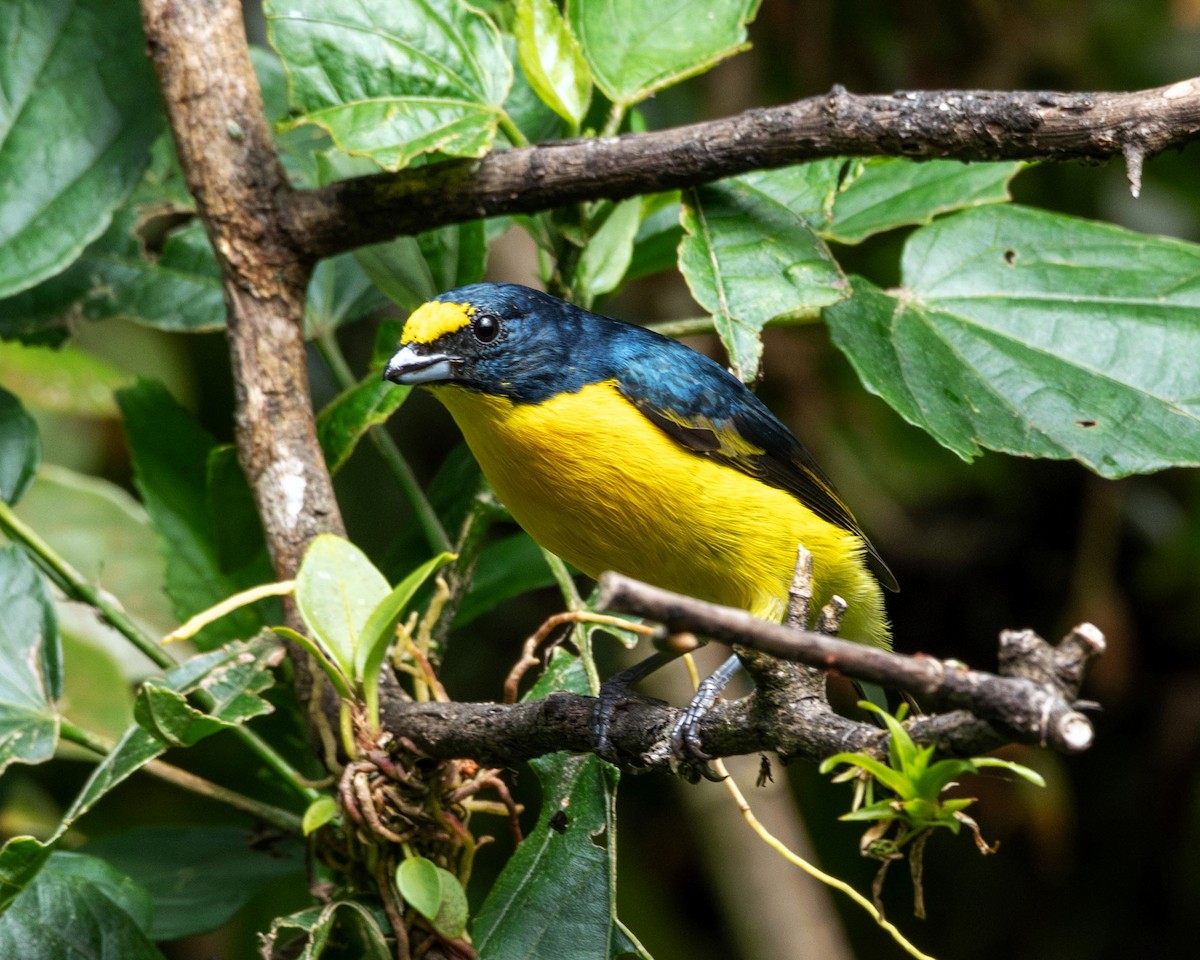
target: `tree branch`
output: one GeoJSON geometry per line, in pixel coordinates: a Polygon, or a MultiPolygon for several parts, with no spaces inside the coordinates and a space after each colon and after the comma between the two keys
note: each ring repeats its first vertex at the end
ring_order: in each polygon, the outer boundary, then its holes
{"type": "MultiPolygon", "coordinates": [[[[718,641],[921,695],[934,707],[950,707],[952,712],[922,716],[911,722],[910,730],[917,743],[934,743],[943,754],[973,755],[1009,742],[1036,743],[1070,753],[1086,750],[1094,739],[1091,723],[1076,707],[1085,664],[1104,650],[1104,636],[1088,623],[1075,628],[1054,648],[1028,630],[1002,633],[999,675],[919,655],[908,656],[760,620],[743,611],[694,600],[610,573],[601,577],[600,608],[637,614],[662,624],[670,633],[693,631],[718,641]]],[[[383,723],[436,758],[471,757],[491,765],[510,765],[556,750],[587,752],[593,748],[593,698],[558,692],[544,700],[520,704],[410,703],[392,704],[383,723]]],[[[835,714],[818,691],[810,687],[786,697],[759,680],[759,689],[741,700],[716,706],[700,723],[700,741],[705,752],[714,757],[773,750],[784,757],[818,760],[844,750],[883,752],[886,730],[835,714]]],[[[680,709],[635,698],[622,705],[613,718],[610,733],[617,755],[635,766],[665,769],[671,768],[670,735],[680,709]]]]}
{"type": "Polygon", "coordinates": [[[840,88],[784,106],[749,110],[736,116],[667,130],[603,139],[563,141],[494,152],[479,160],[452,160],[401,172],[341,180],[321,188],[280,194],[280,212],[295,248],[315,258],[453,223],[502,214],[529,213],[587,200],[612,199],[698,185],[740,173],[832,156],[903,156],[917,159],[952,158],[964,161],[1125,158],[1136,195],[1143,158],[1195,140],[1200,133],[1200,78],[1137,92],[1055,93],[1049,92],[917,91],[883,95],[855,95],[840,88]]]}

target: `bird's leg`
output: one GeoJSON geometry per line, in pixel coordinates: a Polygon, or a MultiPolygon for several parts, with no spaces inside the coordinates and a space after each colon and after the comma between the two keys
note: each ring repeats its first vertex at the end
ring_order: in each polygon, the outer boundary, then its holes
{"type": "Polygon", "coordinates": [[[610,736],[611,723],[617,707],[634,696],[630,688],[639,681],[675,659],[679,654],[659,651],[640,662],[612,676],[601,685],[592,717],[592,730],[595,742],[594,752],[603,758],[615,763],[615,754],[610,736]]]}
{"type": "Polygon", "coordinates": [[[695,694],[672,729],[671,735],[672,753],[680,759],[699,769],[707,779],[718,780],[723,779],[715,774],[710,776],[706,762],[712,758],[702,750],[699,739],[699,725],[701,720],[713,707],[723,690],[742,666],[739,656],[735,654],[729,657],[711,674],[699,683],[695,694]]]}

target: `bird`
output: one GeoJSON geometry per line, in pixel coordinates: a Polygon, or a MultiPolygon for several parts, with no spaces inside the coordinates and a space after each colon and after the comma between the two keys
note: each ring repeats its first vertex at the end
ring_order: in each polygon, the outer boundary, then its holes
{"type": "Polygon", "coordinates": [[[543,292],[518,284],[483,282],[452,289],[412,311],[382,376],[393,383],[424,386],[448,409],[500,501],[535,542],[594,579],[608,569],[688,596],[746,610],[767,620],[783,621],[799,544],[813,555],[813,600],[818,610],[836,593],[847,602],[841,636],[885,648],[892,642],[881,586],[896,589],[895,578],[810,453],[755,394],[717,362],[686,345],[637,325],[594,313],[543,292]]]}

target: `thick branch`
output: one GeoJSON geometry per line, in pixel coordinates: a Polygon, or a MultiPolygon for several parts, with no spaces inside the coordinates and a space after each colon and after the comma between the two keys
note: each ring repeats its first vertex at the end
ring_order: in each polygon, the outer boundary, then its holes
{"type": "MultiPolygon", "coordinates": [[[[920,717],[909,725],[917,742],[934,744],[943,752],[962,756],[986,751],[1007,742],[1030,742],[1072,753],[1092,745],[1092,725],[1074,706],[1085,663],[1103,651],[1103,636],[1091,625],[1078,626],[1054,649],[1029,631],[1008,631],[1001,638],[1001,674],[996,675],[921,656],[906,656],[759,620],[742,611],[693,600],[610,573],[601,578],[601,605],[651,618],[671,631],[692,631],[724,642],[919,694],[935,705],[953,708],[951,712],[920,717]]],[[[512,705],[448,703],[393,704],[383,722],[436,758],[472,757],[490,764],[509,765],[555,750],[586,752],[593,748],[593,698],[561,693],[542,701],[512,705]]],[[[784,756],[817,760],[843,750],[882,751],[886,733],[874,724],[855,721],[833,713],[818,691],[788,699],[756,694],[719,706],[701,720],[700,739],[705,752],[715,757],[771,750],[784,756]]],[[[617,754],[639,765],[667,769],[673,764],[668,745],[680,709],[638,699],[625,703],[613,718],[610,735],[617,754]]]]}
{"type": "Polygon", "coordinates": [[[260,89],[251,64],[239,4],[234,0],[141,0],[144,27],[182,167],[220,265],[228,313],[227,329],[233,367],[239,459],[253,490],[279,576],[292,577],[308,541],[318,532],[341,530],[341,522],[328,473],[317,442],[308,385],[302,326],[304,299],[311,262],[292,246],[277,217],[276,202],[289,191],[264,112],[260,89]]]}
{"type": "Polygon", "coordinates": [[[495,152],[479,160],[449,161],[398,173],[357,178],[280,196],[281,212],[296,247],[314,258],[451,223],[504,214],[536,212],[578,202],[689,187],[741,173],[830,156],[902,156],[924,159],[940,157],[971,161],[1014,159],[1104,159],[1125,156],[1135,192],[1143,158],[1200,136],[1200,82],[1199,78],[1149,90],[1115,93],[948,91],[902,92],[887,96],[850,94],[841,88],[785,106],[750,110],[733,117],[668,130],[613,138],[556,142],[495,152]]]}

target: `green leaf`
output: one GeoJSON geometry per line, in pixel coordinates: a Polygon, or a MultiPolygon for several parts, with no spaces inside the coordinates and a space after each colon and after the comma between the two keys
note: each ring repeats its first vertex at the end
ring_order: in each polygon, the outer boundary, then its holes
{"type": "Polygon", "coordinates": [[[142,888],[100,859],[80,854],[55,852],[31,884],[17,896],[0,917],[0,956],[33,960],[104,960],[118,957],[122,960],[162,960],[162,955],[146,936],[151,922],[151,898],[142,888]]]}
{"type": "Polygon", "coordinates": [[[614,290],[620,284],[630,265],[642,207],[642,199],[635,197],[616,204],[604,222],[587,243],[579,259],[576,276],[582,289],[588,297],[602,296],[614,290]]]}
{"type": "MultiPolygon", "coordinates": [[[[271,639],[258,638],[247,642],[235,641],[220,649],[194,657],[167,672],[163,684],[181,695],[204,689],[214,698],[212,715],[224,723],[236,723],[271,711],[271,705],[257,695],[273,683],[270,668],[281,658],[280,646],[271,639]]],[[[54,839],[62,835],[72,823],[88,811],[106,794],[151,760],[165,752],[166,746],[162,741],[136,723],[131,725],[110,753],[98,764],[62,820],[54,839]]]]}
{"type": "Polygon", "coordinates": [[[828,773],[839,764],[844,763],[861,769],[869,773],[884,786],[900,795],[908,795],[909,780],[902,772],[867,754],[848,752],[843,752],[824,759],[819,767],[820,773],[828,773]]]}
{"type": "Polygon", "coordinates": [[[0,86],[4,96],[0,108],[0,297],[10,296],[64,270],[107,227],[114,208],[131,192],[149,158],[149,147],[163,124],[136,4],[96,0],[9,0],[0,11],[0,86]]]}
{"type": "Polygon", "coordinates": [[[406,611],[417,591],[438,569],[457,557],[451,553],[441,553],[418,567],[402,579],[373,609],[363,626],[354,649],[354,680],[364,688],[369,710],[375,701],[380,669],[387,650],[395,636],[395,627],[406,611]]]}
{"type": "Polygon", "coordinates": [[[302,831],[306,837],[335,819],[338,814],[337,803],[331,795],[323,794],[307,806],[302,819],[302,831]]]}
{"type": "MultiPolygon", "coordinates": [[[[123,487],[102,478],[90,476],[45,463],[15,513],[89,581],[100,584],[119,599],[126,612],[153,633],[163,634],[178,624],[162,587],[164,568],[146,510],[123,487]]],[[[98,638],[102,629],[85,631],[89,638],[98,638]]],[[[81,633],[81,624],[76,620],[73,629],[81,633]]],[[[73,712],[73,720],[80,723],[81,718],[73,712]]],[[[100,628],[100,623],[90,616],[90,621],[100,628]]]]}
{"type": "Polygon", "coordinates": [[[470,590],[459,608],[454,624],[456,629],[464,627],[479,616],[493,609],[504,601],[536,589],[553,585],[555,580],[542,552],[535,542],[523,531],[490,542],[480,553],[471,580],[470,590]]]}
{"type": "Polygon", "coordinates": [[[472,936],[481,956],[491,960],[536,957],[608,957],[615,934],[615,905],[613,899],[613,872],[615,865],[615,840],[612,808],[618,772],[609,764],[592,755],[576,756],[558,753],[531,761],[543,789],[539,823],[506,864],[475,919],[472,936]]]}
{"type": "Polygon", "coordinates": [[[282,58],[289,74],[291,101],[300,114],[288,124],[313,123],[327,130],[340,150],[368,157],[387,170],[400,170],[421,154],[434,152],[455,156],[481,157],[492,145],[513,74],[497,31],[487,17],[465,3],[422,0],[399,4],[380,0],[365,0],[352,6],[333,0],[298,0],[284,4],[274,0],[265,4],[271,42],[282,58]]]}
{"type": "Polygon", "coordinates": [[[435,928],[444,938],[455,939],[462,936],[466,929],[469,918],[469,907],[465,890],[456,876],[444,868],[436,867],[440,882],[441,902],[436,915],[431,920],[435,928]]]}
{"type": "Polygon", "coordinates": [[[645,0],[572,0],[568,8],[571,26],[582,47],[597,84],[613,102],[628,107],[656,91],[704,71],[721,61],[747,48],[746,26],[757,13],[759,0],[645,0]]]}
{"type": "Polygon", "coordinates": [[[847,282],[820,238],[813,231],[803,214],[780,202],[773,192],[790,192],[796,175],[786,170],[749,178],[734,178],[684,194],[682,221],[686,234],[679,248],[679,264],[694,298],[714,316],[715,326],[729,355],[732,370],[746,382],[756,378],[762,347],[759,335],[764,324],[778,318],[797,319],[815,317],[820,309],[846,297],[847,282]]]}
{"type": "Polygon", "coordinates": [[[356,654],[363,632],[376,608],[388,597],[390,590],[386,579],[359,549],[341,537],[326,533],[315,538],[306,551],[296,578],[295,598],[298,610],[308,630],[347,678],[355,677],[356,654]]]}
{"type": "MultiPolygon", "coordinates": [[[[262,582],[262,566],[230,570],[223,568],[218,516],[224,521],[224,498],[214,498],[209,482],[210,460],[217,446],[212,437],[156,382],[142,380],[117,394],[133,461],[135,483],[149,515],[166,563],[165,589],[175,605],[177,619],[181,621],[220,602],[237,591],[262,582]]],[[[195,640],[203,648],[210,648],[227,640],[253,636],[263,625],[263,617],[247,606],[204,628],[195,640]]]]}
{"type": "Polygon", "coordinates": [[[68,344],[57,348],[24,345],[19,343],[0,343],[0,379],[32,409],[65,414],[115,420],[118,412],[112,392],[130,383],[133,377],[91,353],[68,344]]]}
{"type": "Polygon", "coordinates": [[[226,723],[191,706],[183,695],[149,679],[140,687],[134,710],[135,721],[144,729],[168,747],[187,747],[221,730],[236,725],[226,723]]]}
{"type": "Polygon", "coordinates": [[[825,312],[834,341],[848,356],[867,388],[885,398],[902,416],[967,460],[985,447],[1022,456],[1074,458],[1106,478],[1200,463],[1200,365],[1179,360],[1200,354],[1200,327],[1194,322],[1200,299],[1200,246],[1015,206],[990,206],[943,218],[911,235],[902,258],[903,287],[892,296],[856,279],[854,298],[825,312]]]}
{"type": "Polygon", "coordinates": [[[123,317],[154,328],[175,332],[205,332],[224,328],[226,311],[220,273],[209,240],[198,218],[167,234],[160,251],[151,254],[134,232],[139,218],[134,210],[128,209],[118,212],[109,231],[84,252],[79,265],[88,271],[91,283],[83,304],[84,315],[91,320],[123,317]]]}
{"type": "Polygon", "coordinates": [[[1019,162],[967,164],[951,160],[932,160],[919,163],[901,158],[871,158],[849,161],[851,166],[833,202],[831,222],[823,228],[815,224],[826,239],[849,244],[861,242],[869,236],[905,225],[930,223],[936,216],[958,209],[1010,201],[1009,182],[1025,165],[1019,162]]]}
{"type": "Polygon", "coordinates": [[[377,371],[372,370],[362,382],[342,392],[319,413],[316,424],[318,439],[330,471],[336,473],[349,459],[358,443],[371,427],[384,423],[407,399],[413,389],[408,386],[398,386],[383,380],[377,371]]]}
{"type": "Polygon", "coordinates": [[[147,932],[156,941],[173,940],[214,930],[224,925],[257,893],[269,884],[274,888],[291,879],[297,891],[303,890],[304,852],[299,842],[276,839],[268,844],[247,829],[225,826],[142,826],[90,842],[82,852],[100,858],[144,888],[150,895],[153,919],[147,932]]]}
{"type": "Polygon", "coordinates": [[[35,422],[15,395],[0,386],[0,499],[9,504],[15,504],[25,493],[29,487],[40,463],[41,451],[40,436],[35,422]]]}
{"type": "Polygon", "coordinates": [[[552,0],[518,0],[515,30],[521,67],[534,90],[545,103],[577,130],[587,112],[591,101],[592,84],[591,75],[581,47],[552,0]]]}
{"type": "Polygon", "coordinates": [[[444,291],[482,279],[486,263],[485,224],[480,220],[424,232],[414,237],[399,237],[391,241],[358,249],[353,254],[368,276],[388,298],[409,312],[444,291]]]}
{"type": "Polygon", "coordinates": [[[678,191],[644,196],[641,220],[635,240],[630,266],[626,272],[626,279],[630,280],[676,267],[679,245],[683,235],[678,191]]]}
{"type": "Polygon", "coordinates": [[[1046,787],[1045,779],[1036,771],[1017,762],[994,757],[975,757],[972,761],[977,768],[998,768],[1006,770],[1040,787],[1046,787]]]}
{"type": "Polygon", "coordinates": [[[14,544],[0,546],[0,652],[0,773],[13,762],[32,764],[44,762],[52,757],[58,739],[59,715],[53,702],[61,696],[62,678],[61,648],[54,608],[42,577],[24,552],[14,544]]]}
{"type": "Polygon", "coordinates": [[[321,260],[314,270],[308,289],[305,318],[305,338],[314,339],[330,333],[343,324],[366,317],[388,305],[388,301],[375,286],[352,254],[344,254],[321,260]]]}
{"type": "Polygon", "coordinates": [[[7,840],[0,851],[0,915],[4,911],[14,898],[31,883],[48,859],[52,851],[49,846],[30,836],[16,836],[7,840]]]}
{"type": "Polygon", "coordinates": [[[336,900],[321,907],[312,907],[289,916],[273,919],[269,933],[263,938],[263,950],[266,955],[275,956],[282,952],[279,948],[286,943],[288,956],[300,960],[317,960],[322,955],[338,924],[354,924],[356,929],[345,937],[355,944],[355,957],[361,960],[392,960],[394,955],[388,944],[384,929],[388,926],[386,918],[378,908],[374,910],[355,901],[336,900]],[[299,945],[295,939],[295,930],[299,932],[299,945]],[[293,952],[297,946],[303,947],[298,954],[293,952]]]}
{"type": "Polygon", "coordinates": [[[442,898],[441,881],[436,864],[424,857],[412,856],[401,861],[396,870],[396,886],[402,897],[420,914],[430,920],[435,918],[441,906],[442,898]]]}

